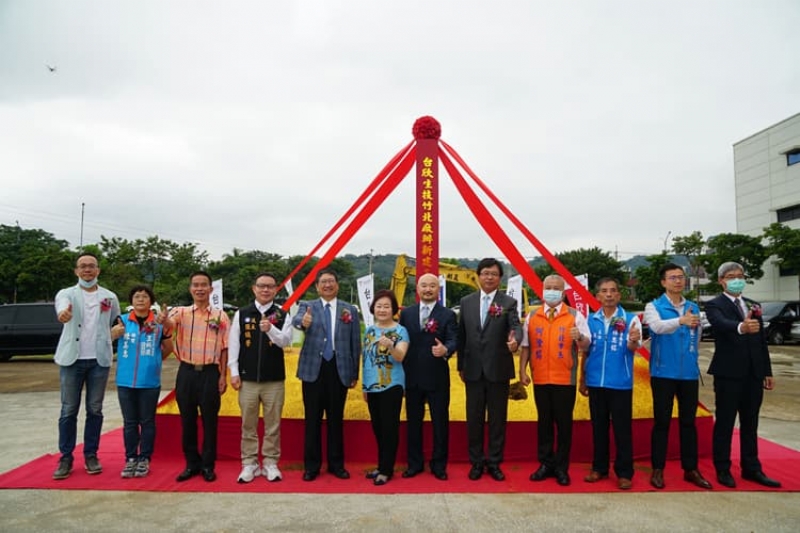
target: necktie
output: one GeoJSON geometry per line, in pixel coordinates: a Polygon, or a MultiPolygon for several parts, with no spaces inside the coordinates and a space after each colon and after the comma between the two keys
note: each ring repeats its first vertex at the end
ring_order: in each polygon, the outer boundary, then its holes
{"type": "Polygon", "coordinates": [[[550,307],[547,312],[547,317],[549,322],[553,322],[555,315],[556,311],[555,308],[551,307],[550,307]]]}
{"type": "Polygon", "coordinates": [[[734,301],[738,315],[744,321],[745,317],[743,310],[741,306],[741,303],[739,298],[735,298],[734,301]]]}
{"type": "Polygon", "coordinates": [[[420,326],[422,329],[425,325],[428,318],[430,314],[430,309],[427,305],[423,305],[421,308],[420,315],[420,326]]]}
{"type": "Polygon", "coordinates": [[[332,326],[331,319],[330,315],[331,307],[330,303],[326,303],[325,307],[324,316],[324,323],[326,331],[326,340],[323,351],[323,357],[326,361],[330,361],[333,357],[333,349],[332,326]]]}
{"type": "Polygon", "coordinates": [[[488,313],[489,305],[489,295],[484,295],[482,298],[482,302],[480,311],[481,325],[485,324],[488,313]]]}

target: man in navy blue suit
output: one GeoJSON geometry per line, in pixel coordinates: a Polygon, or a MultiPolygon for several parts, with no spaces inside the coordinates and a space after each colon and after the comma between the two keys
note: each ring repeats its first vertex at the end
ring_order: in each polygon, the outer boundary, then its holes
{"type": "Polygon", "coordinates": [[[448,360],[455,351],[457,343],[457,319],[453,311],[437,303],[439,292],[439,279],[434,274],[425,274],[417,281],[417,292],[421,303],[404,308],[400,315],[400,322],[410,333],[410,345],[403,362],[406,379],[406,406],[408,449],[408,468],[403,473],[404,478],[413,477],[424,470],[423,437],[423,421],[426,401],[429,407],[433,431],[433,448],[430,464],[431,473],[439,480],[446,480],[449,440],[450,372],[448,360]]]}
{"type": "Polygon", "coordinates": [[[344,466],[343,422],[345,404],[348,388],[354,387],[358,379],[361,350],[359,317],[356,308],[352,305],[337,299],[339,287],[338,276],[334,270],[327,268],[318,271],[316,278],[316,288],[320,298],[309,302],[302,302],[292,322],[293,326],[304,331],[305,337],[298,361],[297,377],[301,379],[305,417],[304,452],[304,481],[313,481],[319,475],[322,463],[321,429],[323,413],[326,417],[328,471],[340,479],[347,479],[351,476],[344,466]]]}

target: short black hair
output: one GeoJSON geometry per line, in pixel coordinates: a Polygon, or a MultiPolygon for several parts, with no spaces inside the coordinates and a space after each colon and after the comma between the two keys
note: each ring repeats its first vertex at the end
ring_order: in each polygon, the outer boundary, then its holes
{"type": "Polygon", "coordinates": [[[620,288],[620,284],[615,278],[609,277],[602,277],[595,285],[595,291],[599,291],[601,286],[602,285],[609,282],[613,282],[616,284],[618,291],[620,288]]]}
{"type": "Polygon", "coordinates": [[[680,270],[685,273],[683,267],[672,262],[668,262],[659,269],[659,276],[661,280],[666,280],[666,272],[673,270],[680,270]]]}
{"type": "Polygon", "coordinates": [[[503,267],[501,263],[497,259],[493,258],[483,258],[478,264],[476,268],[476,272],[479,276],[482,270],[496,266],[499,270],[500,278],[502,278],[504,274],[503,267]]]}
{"type": "Polygon", "coordinates": [[[157,302],[153,291],[148,285],[134,285],[129,292],[128,300],[131,304],[135,294],[139,292],[146,292],[150,299],[151,305],[157,302]]]}
{"type": "Polygon", "coordinates": [[[207,272],[202,270],[200,270],[193,272],[190,276],[190,285],[192,279],[197,276],[203,276],[207,278],[209,283],[209,285],[213,285],[213,281],[211,277],[207,272]]]}
{"type": "Polygon", "coordinates": [[[386,289],[381,290],[377,291],[373,300],[370,305],[370,312],[374,315],[375,304],[379,299],[383,298],[387,298],[390,300],[392,308],[392,314],[395,315],[399,310],[399,305],[396,296],[393,291],[386,289]]]}
{"type": "Polygon", "coordinates": [[[338,275],[336,271],[330,267],[326,267],[318,271],[315,278],[315,284],[319,282],[320,278],[324,275],[328,274],[333,276],[336,282],[338,283],[338,275]]]}
{"type": "Polygon", "coordinates": [[[91,257],[95,259],[98,264],[98,267],[100,261],[97,255],[91,252],[79,252],[76,258],[76,264],[81,257],[91,257]]]}
{"type": "Polygon", "coordinates": [[[253,285],[255,285],[260,277],[269,277],[273,279],[276,283],[278,283],[277,278],[273,273],[264,271],[260,272],[254,276],[253,281],[253,285]]]}

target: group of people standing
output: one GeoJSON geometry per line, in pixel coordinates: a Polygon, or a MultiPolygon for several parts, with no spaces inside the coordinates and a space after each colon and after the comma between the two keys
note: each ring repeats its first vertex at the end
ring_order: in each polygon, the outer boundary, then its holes
{"type": "MultiPolygon", "coordinates": [[[[116,295],[98,285],[99,263],[94,254],[80,254],[75,271],[79,284],[59,292],[54,305],[64,328],[55,359],[60,368],[62,405],[59,423],[59,463],[53,477],[62,480],[71,474],[82,388],[86,387],[85,468],[90,475],[103,472],[97,456],[102,422],[102,404],[112,358],[112,341],[119,338],[117,388],[124,421],[125,462],[121,477],[142,477],[148,474],[155,436],[155,412],[160,390],[161,361],[174,351],[180,362],[175,389],[182,425],[182,447],[187,466],[175,479],[180,483],[200,474],[208,483],[215,480],[218,413],[230,370],[230,385],[237,391],[242,419],[240,484],[262,475],[269,481],[280,481],[280,424],[285,397],[284,348],[291,345],[293,327],[305,333],[297,367],[305,414],[302,480],[315,481],[323,467],[322,421],[325,416],[327,472],[340,479],[351,478],[345,466],[343,416],[348,391],[360,380],[377,445],[377,466],[365,474],[377,486],[392,480],[398,448],[401,407],[405,397],[407,425],[407,466],[401,476],[408,479],[425,471],[422,424],[427,404],[432,423],[433,449],[427,467],[437,480],[448,480],[450,377],[449,358],[457,352],[457,368],[465,389],[470,480],[479,480],[484,473],[501,482],[510,382],[517,372],[523,385],[532,383],[538,419],[538,469],[529,476],[534,483],[553,477],[560,486],[570,485],[569,463],[576,392],[588,396],[594,443],[592,467],[584,481],[592,483],[608,478],[610,469],[609,431],[613,430],[616,452],[613,467],[619,489],[631,489],[633,474],[632,419],[633,359],[642,342],[642,325],[637,315],[622,309],[619,282],[608,277],[598,281],[595,288],[601,308],[585,317],[564,302],[565,279],[555,274],[543,279],[543,305],[520,322],[517,301],[499,290],[504,268],[495,258],[482,259],[476,268],[481,289],[461,299],[460,318],[439,303],[439,277],[427,273],[417,280],[418,303],[401,310],[393,291],[378,290],[369,306],[375,321],[362,335],[357,308],[338,298],[338,275],[332,268],[320,269],[315,280],[318,299],[302,302],[293,317],[274,302],[279,282],[273,273],[258,273],[253,282],[254,301],[236,312],[232,320],[209,304],[213,281],[205,271],[190,275],[191,306],[153,310],[156,298],[149,286],[136,286],[128,294],[133,309],[123,317],[116,295]],[[263,410],[264,430],[259,459],[258,421],[263,410]],[[203,423],[203,442],[198,444],[197,415],[203,423]],[[514,354],[520,348],[519,365],[515,369],[514,354]]],[[[758,305],[741,297],[745,273],[738,263],[724,263],[717,274],[725,292],[706,304],[706,314],[715,331],[715,352],[708,372],[714,376],[716,418],[713,433],[713,458],[719,484],[734,488],[730,456],[733,425],[739,415],[742,478],[775,488],[781,484],[765,475],[758,459],[757,424],[763,393],[775,385],[758,305]]],[[[702,488],[713,488],[698,470],[695,416],[698,402],[700,318],[698,305],[683,298],[686,277],[682,268],[670,263],[659,271],[664,294],[647,305],[644,316],[652,334],[650,366],[654,424],[651,437],[652,487],[662,489],[673,403],[677,399],[683,479],[702,488]]]]}

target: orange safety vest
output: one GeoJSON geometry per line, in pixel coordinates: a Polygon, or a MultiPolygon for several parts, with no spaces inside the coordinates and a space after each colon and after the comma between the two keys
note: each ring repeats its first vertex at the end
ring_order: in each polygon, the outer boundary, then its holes
{"type": "Polygon", "coordinates": [[[571,339],[569,330],[576,325],[575,317],[576,311],[563,303],[559,311],[550,323],[544,311],[545,305],[529,316],[528,334],[533,384],[538,385],[552,384],[559,385],[575,385],[576,381],[578,365],[578,351],[577,344],[571,339]]]}

